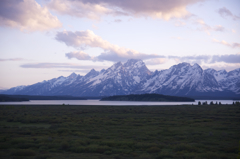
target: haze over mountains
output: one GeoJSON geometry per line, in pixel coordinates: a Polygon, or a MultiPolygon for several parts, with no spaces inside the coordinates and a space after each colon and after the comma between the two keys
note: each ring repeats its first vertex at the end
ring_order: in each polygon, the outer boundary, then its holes
{"type": "Polygon", "coordinates": [[[78,75],[74,73],[67,77],[60,76],[60,77],[26,86],[20,86],[12,88],[1,93],[8,94],[31,95],[61,95],[84,96],[102,96],[121,95],[132,94],[155,93],[168,95],[187,96],[215,96],[240,97],[240,68],[227,72],[224,70],[217,71],[213,69],[208,69],[204,70],[197,64],[191,65],[188,63],[182,63],[173,66],[168,69],[159,71],[151,72],[146,66],[142,60],[130,59],[124,64],[120,62],[116,63],[107,69],[98,72],[93,69],[87,74],[84,76],[78,75]]]}

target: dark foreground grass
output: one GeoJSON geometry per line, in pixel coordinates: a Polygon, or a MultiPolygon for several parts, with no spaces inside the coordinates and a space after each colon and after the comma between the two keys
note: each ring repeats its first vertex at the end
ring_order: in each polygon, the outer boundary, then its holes
{"type": "Polygon", "coordinates": [[[240,136],[240,106],[228,105],[208,105],[206,106],[113,106],[0,106],[0,158],[27,159],[46,159],[54,158],[59,159],[63,158],[100,159],[122,159],[126,158],[133,159],[165,159],[169,158],[180,159],[235,159],[238,157],[240,136]]]}

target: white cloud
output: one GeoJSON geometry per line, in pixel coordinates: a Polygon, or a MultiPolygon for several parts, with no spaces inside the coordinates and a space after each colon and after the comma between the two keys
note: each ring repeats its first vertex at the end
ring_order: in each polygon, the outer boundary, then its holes
{"type": "Polygon", "coordinates": [[[118,23],[123,21],[120,19],[116,19],[113,21],[118,23]]]}
{"type": "Polygon", "coordinates": [[[46,69],[59,68],[63,68],[68,69],[66,68],[70,69],[68,68],[75,69],[91,69],[97,67],[95,68],[102,69],[107,67],[103,66],[89,65],[81,65],[74,63],[28,63],[20,65],[20,67],[25,68],[33,68],[46,69]]]}
{"type": "MultiPolygon", "coordinates": [[[[129,59],[140,59],[144,60],[145,59],[158,58],[162,57],[162,56],[155,54],[150,54],[138,53],[140,52],[134,50],[121,47],[117,45],[112,44],[105,40],[104,40],[99,36],[95,35],[93,31],[88,30],[86,31],[78,31],[74,32],[68,31],[58,32],[56,36],[56,40],[63,42],[68,46],[70,46],[74,47],[78,49],[82,49],[82,50],[87,48],[90,47],[94,48],[95,47],[100,48],[104,50],[100,55],[95,57],[91,57],[92,61],[105,61],[103,60],[116,62],[117,61],[125,61],[129,59]]],[[[90,59],[90,58],[81,52],[80,54],[78,53],[70,53],[72,54],[67,53],[66,56],[72,55],[71,56],[72,59],[74,57],[78,59],[83,59],[82,56],[86,57],[90,59]]]]}
{"type": "Polygon", "coordinates": [[[74,58],[78,59],[79,60],[91,60],[91,57],[89,55],[82,51],[73,51],[75,52],[70,52],[65,54],[69,59],[74,58]]]}
{"type": "Polygon", "coordinates": [[[218,12],[223,18],[228,17],[230,17],[234,20],[240,20],[240,16],[235,15],[229,10],[225,7],[221,8],[218,10],[218,12]]]}
{"type": "Polygon", "coordinates": [[[202,63],[209,64],[221,62],[227,63],[238,64],[240,63],[240,54],[229,54],[227,55],[212,55],[214,56],[206,55],[190,56],[168,56],[169,59],[174,59],[177,63],[182,62],[196,63],[200,64],[202,63]]]}
{"type": "Polygon", "coordinates": [[[79,73],[85,74],[89,72],[89,69],[83,69],[79,70],[59,70],[57,71],[64,72],[71,72],[71,73],[75,72],[76,73],[77,72],[81,72],[79,73]]]}
{"type": "Polygon", "coordinates": [[[204,22],[202,19],[198,19],[193,22],[201,26],[200,27],[198,30],[203,31],[204,31],[209,34],[210,34],[210,31],[215,31],[224,32],[225,30],[225,28],[223,26],[219,25],[212,27],[204,22]]]}
{"type": "Polygon", "coordinates": [[[213,42],[221,44],[227,46],[234,48],[240,48],[240,43],[233,43],[231,44],[223,40],[221,41],[214,39],[213,38],[213,42]]]}
{"type": "Polygon", "coordinates": [[[205,64],[201,65],[203,69],[214,68],[216,70],[222,70],[231,71],[235,69],[240,68],[240,64],[233,64],[229,63],[231,64],[228,63],[221,62],[217,63],[205,64]]]}
{"type": "Polygon", "coordinates": [[[86,17],[86,18],[98,20],[99,19],[101,15],[107,14],[111,11],[103,5],[87,3],[86,1],[84,4],[84,2],[80,0],[78,1],[60,0],[53,0],[47,5],[49,9],[53,10],[63,15],[68,15],[82,18],[86,17]]]}
{"type": "Polygon", "coordinates": [[[204,0],[170,0],[172,1],[164,0],[76,0],[72,1],[60,0],[51,0],[48,5],[49,8],[61,14],[63,14],[82,18],[99,19],[104,15],[123,16],[149,17],[158,18],[166,20],[173,18],[184,18],[192,14],[185,10],[187,6],[204,0]]]}
{"type": "Polygon", "coordinates": [[[9,27],[18,28],[23,31],[44,31],[55,28],[59,28],[62,25],[56,16],[54,16],[50,13],[46,7],[41,7],[38,3],[33,0],[21,0],[23,1],[15,0],[0,0],[0,25],[9,27]]]}
{"type": "Polygon", "coordinates": [[[168,60],[167,58],[154,58],[156,59],[152,59],[144,61],[146,65],[157,65],[166,63],[168,60]]]}
{"type": "Polygon", "coordinates": [[[0,57],[0,62],[9,61],[23,61],[25,59],[21,58],[16,58],[2,59],[0,57]]]}
{"type": "Polygon", "coordinates": [[[185,26],[186,24],[187,23],[181,20],[176,20],[174,25],[178,27],[181,26],[185,26]]]}

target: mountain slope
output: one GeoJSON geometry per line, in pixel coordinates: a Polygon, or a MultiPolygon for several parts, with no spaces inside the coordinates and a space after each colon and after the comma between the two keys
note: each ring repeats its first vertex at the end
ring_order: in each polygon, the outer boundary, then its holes
{"type": "Polygon", "coordinates": [[[221,91],[221,88],[216,80],[211,74],[204,71],[202,69],[198,64],[194,64],[193,66],[187,63],[180,63],[180,64],[172,66],[170,69],[161,71],[156,71],[152,77],[144,83],[144,84],[141,89],[142,92],[159,93],[167,94],[172,95],[188,95],[197,92],[221,91]]]}

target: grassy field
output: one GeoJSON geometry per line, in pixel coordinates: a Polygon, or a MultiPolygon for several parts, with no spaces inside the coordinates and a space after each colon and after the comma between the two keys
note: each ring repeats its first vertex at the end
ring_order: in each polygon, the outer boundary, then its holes
{"type": "Polygon", "coordinates": [[[232,105],[208,105],[204,106],[104,106],[0,106],[0,158],[27,159],[47,159],[54,158],[59,159],[63,158],[84,159],[163,159],[171,158],[178,159],[235,159],[238,157],[240,141],[240,106],[232,105]]]}

